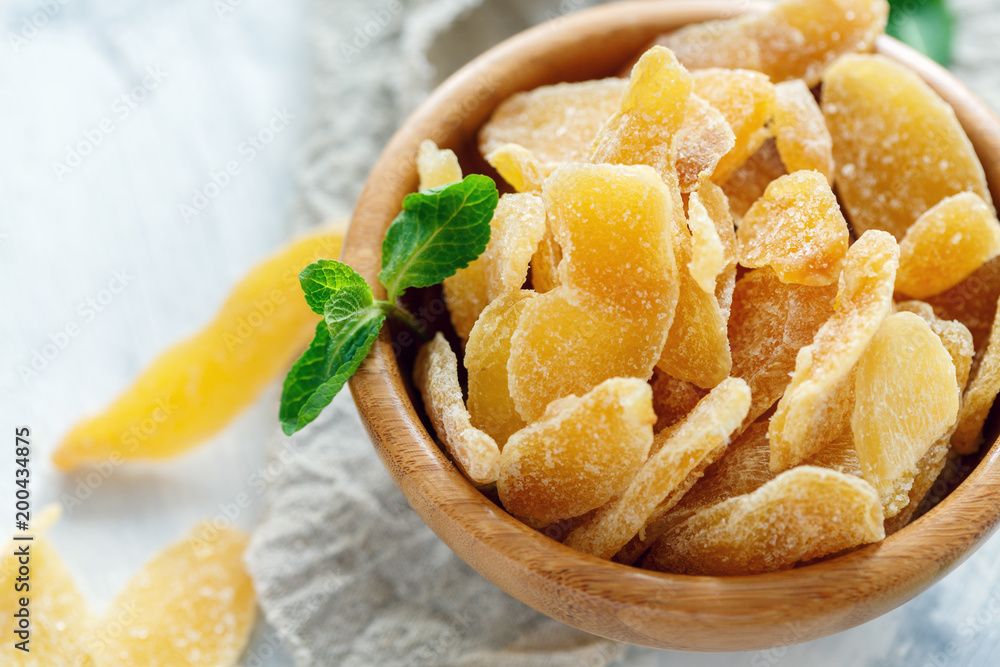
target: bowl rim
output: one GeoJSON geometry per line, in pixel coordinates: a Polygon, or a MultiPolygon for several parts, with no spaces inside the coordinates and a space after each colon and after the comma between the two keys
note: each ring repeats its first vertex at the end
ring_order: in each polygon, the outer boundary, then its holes
{"type": "MultiPolygon", "coordinates": [[[[548,616],[600,636],[653,647],[687,650],[750,650],[802,642],[844,630],[881,615],[915,596],[960,564],[996,529],[1000,516],[1000,451],[995,442],[962,484],[926,514],[883,541],[828,560],[781,572],[727,577],[681,575],[646,571],[574,551],[517,521],[481,494],[449,461],[426,430],[411,401],[386,327],[349,386],[377,453],[412,507],[458,556],[503,590],[548,616]]],[[[748,3],[713,0],[695,3],[619,2],[583,10],[528,29],[488,50],[443,82],[397,131],[374,166],[356,206],[341,255],[384,297],[377,279],[382,238],[406,194],[416,189],[415,153],[420,140],[431,138],[440,145],[453,147],[457,136],[471,137],[498,102],[519,89],[519,74],[504,77],[497,74],[535,65],[550,50],[601,37],[613,42],[621,31],[630,35],[662,33],[671,26],[742,14],[748,3]]],[[[952,106],[984,166],[991,191],[1000,194],[1000,119],[977,97],[939,65],[889,37],[880,36],[875,50],[915,71],[952,106]]],[[[553,82],[566,74],[557,63],[547,63],[549,69],[533,78],[553,82]]],[[[632,43],[634,55],[648,41],[632,43]]]]}

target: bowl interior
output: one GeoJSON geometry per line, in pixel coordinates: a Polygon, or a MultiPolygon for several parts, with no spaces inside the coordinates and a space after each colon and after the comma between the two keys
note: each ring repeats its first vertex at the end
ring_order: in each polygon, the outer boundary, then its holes
{"type": "MultiPolygon", "coordinates": [[[[417,345],[404,329],[389,328],[349,385],[378,454],[415,511],[461,558],[508,593],[558,620],[608,638],[662,648],[709,651],[758,649],[810,640],[857,625],[902,604],[951,570],[994,530],[1000,515],[998,447],[985,447],[979,456],[964,459],[952,478],[953,492],[922,517],[884,541],[829,560],[778,573],[737,577],[699,577],[648,572],[581,554],[511,518],[496,502],[473,487],[438,449],[410,378],[417,345]]],[[[403,196],[418,187],[414,160],[419,142],[428,138],[457,152],[465,173],[485,173],[502,182],[477,152],[476,132],[500,102],[515,92],[547,84],[613,76],[657,35],[688,23],[736,15],[747,9],[744,2],[651,3],[623,2],[583,11],[526,31],[490,50],[444,82],[399,130],[374,168],[358,203],[344,247],[344,258],[385,296],[376,279],[384,232],[399,210],[403,196]]],[[[890,38],[880,38],[876,50],[914,69],[954,108],[982,161],[994,199],[1000,191],[1000,120],[944,69],[890,38]]],[[[450,336],[453,349],[458,349],[438,287],[407,294],[407,305],[450,336]]],[[[997,418],[987,421],[987,443],[997,441],[997,418]]]]}

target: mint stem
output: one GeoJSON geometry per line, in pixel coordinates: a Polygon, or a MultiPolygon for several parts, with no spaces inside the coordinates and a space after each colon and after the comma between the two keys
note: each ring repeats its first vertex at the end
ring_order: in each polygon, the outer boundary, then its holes
{"type": "Polygon", "coordinates": [[[431,339],[424,326],[405,309],[394,303],[386,301],[379,301],[385,314],[396,319],[404,324],[419,336],[423,342],[427,342],[431,339]]]}

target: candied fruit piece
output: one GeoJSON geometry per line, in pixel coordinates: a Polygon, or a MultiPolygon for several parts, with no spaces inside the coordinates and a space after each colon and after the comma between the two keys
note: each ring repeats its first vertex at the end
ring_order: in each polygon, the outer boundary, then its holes
{"type": "Polygon", "coordinates": [[[686,112],[681,124],[672,140],[676,154],[675,165],[681,192],[690,192],[698,188],[713,175],[720,160],[736,146],[736,137],[725,116],[707,101],[692,92],[689,98],[686,112]]]}
{"type": "Polygon", "coordinates": [[[564,543],[573,548],[603,558],[611,558],[640,531],[649,516],[662,501],[670,497],[675,504],[680,498],[679,490],[688,482],[684,492],[701,476],[700,472],[726,449],[731,433],[741,424],[750,404],[750,391],[745,382],[737,378],[728,378],[713,389],[681,423],[657,437],[663,440],[656,452],[643,464],[625,490],[601,507],[581,525],[570,532],[564,543]]]}
{"type": "Polygon", "coordinates": [[[668,49],[654,46],[642,55],[632,70],[631,77],[621,99],[621,109],[611,116],[598,135],[590,155],[590,161],[596,163],[649,165],[663,178],[676,178],[674,164],[676,152],[673,146],[673,138],[681,126],[687,111],[693,84],[690,76],[668,49]]]}
{"type": "Polygon", "coordinates": [[[664,330],[650,325],[649,319],[634,319],[625,309],[615,308],[607,302],[564,285],[528,300],[511,339],[508,366],[509,390],[519,415],[528,423],[538,418],[551,401],[571,394],[582,395],[603,381],[615,377],[629,377],[648,380],[663,345],[664,330]]]}
{"type": "Polygon", "coordinates": [[[1000,256],[987,262],[959,284],[940,294],[926,299],[927,303],[933,307],[936,315],[942,319],[959,321],[967,327],[972,336],[975,349],[981,351],[989,338],[1000,295],[1000,256]]]}
{"type": "Polygon", "coordinates": [[[500,104],[480,131],[479,144],[481,152],[485,157],[507,143],[518,144],[534,154],[540,163],[552,166],[564,162],[586,162],[592,142],[608,118],[620,109],[622,95],[628,82],[620,77],[607,79],[543,86],[530,91],[514,94],[500,104]]]}
{"type": "Polygon", "coordinates": [[[696,283],[706,292],[714,295],[717,285],[717,278],[723,271],[727,264],[725,249],[717,226],[703,203],[699,192],[694,192],[690,195],[688,209],[688,223],[692,236],[692,257],[687,267],[696,283]]]}
{"type": "Polygon", "coordinates": [[[551,172],[554,166],[542,164],[531,151],[517,144],[504,144],[486,155],[486,160],[511,187],[517,192],[540,192],[544,180],[551,172]]]}
{"type": "MultiPolygon", "coordinates": [[[[649,385],[638,379],[612,378],[603,382],[582,397],[567,396],[550,404],[541,418],[510,437],[501,455],[497,487],[500,499],[506,509],[515,515],[529,517],[537,521],[550,522],[577,516],[601,506],[624,489],[647,457],[653,439],[652,426],[655,421],[649,385]]],[[[539,297],[528,302],[533,303],[544,297],[539,297]]]]}
{"type": "Polygon", "coordinates": [[[145,665],[151,667],[185,665],[210,667],[236,664],[248,640],[256,618],[256,602],[252,583],[243,563],[243,555],[250,537],[235,528],[218,529],[209,521],[200,524],[183,540],[165,549],[136,574],[111,605],[89,644],[100,648],[94,654],[95,661],[102,665],[145,665]],[[122,619],[128,619],[128,631],[121,632],[122,619]]]}
{"type": "Polygon", "coordinates": [[[858,362],[855,375],[855,404],[851,421],[855,444],[865,478],[878,491],[886,517],[894,516],[909,503],[909,492],[920,461],[930,448],[955,422],[958,411],[959,398],[954,365],[941,340],[924,320],[913,313],[899,312],[886,318],[858,362]]]}
{"type": "Polygon", "coordinates": [[[690,69],[710,67],[746,68],[761,71],[777,82],[794,79],[804,79],[809,86],[817,85],[825,68],[843,54],[870,51],[877,36],[885,30],[888,14],[888,3],[884,0],[783,0],[764,13],[723,20],[690,25],[657,40],[676,53],[680,62],[690,69]]]}
{"type": "Polygon", "coordinates": [[[425,140],[419,145],[417,160],[417,167],[419,178],[419,190],[427,190],[462,180],[463,176],[457,157],[451,149],[439,149],[433,141],[425,140]]]}
{"type": "Polygon", "coordinates": [[[923,319],[939,337],[950,356],[955,367],[957,384],[960,393],[964,390],[968,380],[975,351],[972,336],[967,327],[958,321],[940,319],[935,314],[933,308],[924,302],[918,301],[908,301],[896,305],[899,311],[914,313],[923,319]]]}
{"type": "Polygon", "coordinates": [[[812,170],[822,173],[832,185],[834,176],[834,164],[832,150],[832,140],[821,110],[812,93],[802,80],[790,80],[775,85],[774,131],[778,153],[789,172],[812,170]]]}
{"type": "Polygon", "coordinates": [[[776,411],[770,422],[771,466],[776,471],[786,469],[818,451],[842,430],[844,421],[849,415],[851,395],[850,386],[852,369],[891,310],[893,285],[898,264],[898,247],[891,235],[880,231],[868,231],[849,248],[839,283],[835,313],[818,330],[812,343],[799,350],[791,381],[778,403],[776,411]]]}
{"type": "Polygon", "coordinates": [[[964,192],[944,199],[923,214],[909,227],[900,243],[900,264],[896,280],[896,292],[920,299],[938,294],[956,285],[989,260],[1000,254],[1000,225],[990,207],[976,193],[964,192]]]}
{"type": "Polygon", "coordinates": [[[465,268],[459,270],[453,275],[445,279],[442,284],[443,294],[455,332],[462,340],[466,341],[479,315],[489,302],[487,292],[485,268],[481,258],[477,258],[465,268]]]}
{"type": "Polygon", "coordinates": [[[468,409],[472,425],[487,434],[502,448],[511,434],[524,427],[525,423],[518,414],[510,397],[507,366],[511,349],[511,338],[527,300],[536,295],[530,291],[514,291],[499,298],[486,307],[473,329],[466,347],[464,363],[468,371],[468,409]]]}
{"type": "Polygon", "coordinates": [[[900,240],[917,217],[946,197],[967,191],[975,193],[991,204],[982,167],[952,108],[912,71],[884,57],[875,55],[844,57],[828,69],[824,77],[822,107],[832,139],[838,191],[855,232],[861,234],[870,229],[886,230],[900,240]]]}
{"type": "Polygon", "coordinates": [[[722,184],[722,188],[728,199],[733,217],[739,222],[756,201],[762,197],[768,185],[776,179],[786,174],[786,169],[778,154],[775,140],[772,138],[767,140],[722,184]]]}
{"type": "Polygon", "coordinates": [[[550,291],[559,285],[558,268],[562,255],[561,249],[552,234],[550,229],[546,226],[546,230],[541,239],[537,249],[531,260],[531,276],[532,286],[539,294],[550,291]]]}
{"type": "Polygon", "coordinates": [[[670,328],[678,291],[671,231],[674,203],[659,176],[650,167],[600,164],[568,164],[560,167],[546,180],[543,192],[549,227],[562,250],[558,271],[561,284],[573,287],[624,308],[635,317],[650,319],[654,327],[670,328]]]}
{"type": "Polygon", "coordinates": [[[734,147],[720,159],[712,176],[713,180],[718,183],[723,182],[756,151],[768,136],[765,125],[773,116],[775,95],[774,86],[766,75],[748,70],[711,68],[691,72],[695,94],[703,98],[721,113],[730,126],[735,138],[734,147]]]}
{"type": "Polygon", "coordinates": [[[466,406],[458,379],[457,359],[449,344],[439,331],[432,340],[424,345],[418,354],[414,369],[414,382],[422,394],[426,411],[438,436],[461,471],[476,485],[485,485],[497,480],[500,451],[493,438],[473,426],[466,406]]]}
{"type": "Polygon", "coordinates": [[[950,449],[950,431],[933,443],[917,465],[917,471],[908,495],[908,504],[894,516],[885,520],[885,529],[887,536],[897,532],[908,524],[946,466],[950,449]]]}
{"type": "Polygon", "coordinates": [[[748,272],[737,281],[728,329],[733,361],[732,374],[745,380],[750,386],[753,399],[747,419],[751,423],[767,411],[781,396],[790,381],[798,351],[812,342],[821,325],[833,315],[837,289],[834,285],[814,287],[781,282],[772,269],[766,267],[748,272]]]}
{"type": "Polygon", "coordinates": [[[643,565],[653,569],[683,574],[724,576],[762,573],[791,568],[797,563],[884,539],[882,510],[876,491],[864,480],[828,469],[811,466],[801,466],[782,473],[752,493],[732,498],[696,514],[658,540],[643,565]]]}
{"type": "Polygon", "coordinates": [[[849,234],[846,222],[827,180],[817,171],[798,171],[779,178],[768,185],[762,198],[753,205],[743,218],[737,232],[741,256],[740,264],[752,268],[771,266],[781,281],[814,286],[825,285],[835,282],[841,271],[849,242],[849,234]]]}
{"type": "Polygon", "coordinates": [[[530,262],[546,230],[545,208],[541,196],[524,193],[520,194],[504,194],[500,198],[492,220],[490,240],[480,259],[483,264],[487,298],[489,302],[508,292],[519,290],[525,282],[530,262]]]}
{"type": "Polygon", "coordinates": [[[963,397],[955,431],[952,437],[952,445],[959,454],[969,454],[977,451],[982,441],[982,429],[988,414],[1000,389],[1000,309],[994,321],[985,350],[977,368],[973,371],[963,397]]]}

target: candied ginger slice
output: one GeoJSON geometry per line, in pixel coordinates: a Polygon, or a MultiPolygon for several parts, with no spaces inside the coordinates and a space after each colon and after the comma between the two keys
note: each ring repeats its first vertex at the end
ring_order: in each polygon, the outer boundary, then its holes
{"type": "Polygon", "coordinates": [[[117,597],[98,626],[91,644],[102,648],[93,655],[98,665],[145,665],[151,667],[185,665],[210,667],[236,664],[248,640],[256,618],[256,601],[252,583],[242,559],[250,536],[235,528],[218,529],[208,520],[195,527],[186,538],[162,551],[137,574],[117,597]],[[122,631],[123,619],[128,619],[127,631],[122,631]]]}
{"type": "Polygon", "coordinates": [[[463,341],[467,341],[469,335],[481,312],[489,302],[484,261],[478,257],[466,267],[458,270],[455,274],[445,279],[442,284],[443,294],[455,332],[463,341]]]}
{"type": "Polygon", "coordinates": [[[506,509],[513,514],[546,523],[577,516],[601,506],[624,489],[646,459],[653,439],[652,426],[655,421],[650,386],[642,380],[611,377],[581,397],[568,396],[550,404],[541,418],[510,437],[500,457],[500,471],[497,487],[500,499],[506,509]]]}
{"type": "Polygon", "coordinates": [[[816,286],[834,283],[840,274],[849,243],[849,234],[846,222],[827,180],[817,171],[798,171],[779,178],[768,185],[762,198],[755,203],[742,219],[737,234],[739,241],[742,265],[752,268],[771,266],[781,281],[816,286]]]}
{"type": "Polygon", "coordinates": [[[542,86],[533,90],[512,95],[500,104],[480,131],[479,145],[482,156],[487,156],[506,144],[517,144],[531,152],[541,164],[553,167],[561,162],[586,162],[594,139],[606,121],[620,109],[622,95],[628,82],[622,78],[607,79],[542,86]]]}
{"type": "Polygon", "coordinates": [[[896,280],[896,292],[920,299],[938,294],[958,284],[986,262],[1000,254],[1000,223],[989,206],[976,193],[964,192],[944,199],[923,214],[909,227],[900,243],[900,265],[896,280]]]}
{"type": "Polygon", "coordinates": [[[968,380],[975,352],[972,335],[966,326],[957,321],[941,319],[936,316],[932,307],[926,303],[919,301],[909,301],[897,304],[898,311],[914,313],[923,319],[939,337],[949,354],[956,369],[956,379],[959,392],[964,391],[968,380]]]}
{"type": "Polygon", "coordinates": [[[681,498],[676,492],[692,474],[704,468],[705,459],[715,459],[725,450],[731,434],[741,423],[750,404],[750,391],[745,382],[736,378],[729,378],[718,385],[674,428],[655,437],[664,439],[656,452],[642,466],[624,491],[599,509],[580,526],[571,531],[564,543],[573,548],[603,558],[610,558],[636,535],[659,504],[670,496],[674,503],[681,498]]]}
{"type": "Polygon", "coordinates": [[[511,339],[527,300],[535,296],[535,292],[518,290],[507,294],[494,301],[484,310],[472,331],[465,350],[464,363],[468,371],[468,409],[472,425],[487,434],[502,448],[510,435],[527,425],[517,412],[510,394],[507,365],[511,350],[511,339]]]}
{"type": "Polygon", "coordinates": [[[683,419],[708,392],[691,383],[674,378],[655,367],[650,382],[652,388],[654,410],[657,415],[657,421],[654,427],[654,433],[658,433],[683,419]]]}
{"type": "Polygon", "coordinates": [[[988,261],[960,283],[940,294],[927,298],[926,302],[933,307],[936,315],[945,320],[956,320],[966,326],[972,335],[974,346],[977,351],[982,350],[989,339],[1000,296],[1000,256],[988,261]]]}
{"type": "Polygon", "coordinates": [[[432,340],[424,345],[418,354],[414,369],[414,382],[422,394],[426,410],[437,434],[459,469],[476,485],[485,485],[497,480],[500,451],[497,443],[487,434],[473,426],[458,380],[457,359],[448,342],[439,331],[432,340]]]}
{"type": "Polygon", "coordinates": [[[790,80],[775,85],[774,131],[778,153],[789,172],[804,170],[819,171],[832,185],[834,177],[834,164],[832,150],[832,139],[821,110],[812,93],[802,80],[790,80]]]}
{"type": "Polygon", "coordinates": [[[707,293],[714,294],[717,286],[716,280],[726,267],[725,249],[718,228],[701,200],[699,192],[692,192],[689,199],[688,223],[692,236],[692,254],[687,267],[696,283],[707,293]]]}
{"type": "Polygon", "coordinates": [[[899,241],[918,217],[946,197],[967,191],[975,193],[992,206],[982,167],[952,108],[915,73],[903,66],[879,55],[845,56],[828,69],[824,77],[822,108],[832,138],[838,192],[857,235],[874,228],[888,231],[899,241]]]}
{"type": "Polygon", "coordinates": [[[733,217],[738,223],[756,201],[761,198],[769,184],[787,172],[778,154],[775,140],[772,138],[767,140],[722,184],[722,188],[728,199],[733,217]]]}
{"type": "Polygon", "coordinates": [[[891,309],[893,284],[898,263],[898,247],[892,236],[879,230],[865,233],[848,251],[839,284],[836,311],[818,330],[812,342],[798,351],[791,381],[778,403],[776,411],[770,422],[771,466],[774,471],[784,470],[818,451],[841,431],[849,410],[851,371],[891,309]]]}
{"type": "Polygon", "coordinates": [[[693,93],[689,97],[688,106],[681,124],[672,140],[676,154],[675,165],[680,187],[682,192],[690,192],[702,186],[714,173],[720,160],[736,146],[736,137],[725,116],[707,101],[693,93]]]}
{"type": "Polygon", "coordinates": [[[923,319],[913,313],[899,312],[886,318],[858,362],[855,375],[855,404],[851,422],[854,440],[865,478],[879,493],[886,518],[893,517],[909,503],[909,493],[920,461],[934,443],[955,423],[960,404],[954,364],[940,339],[923,319]]]}
{"type": "Polygon", "coordinates": [[[1000,310],[998,310],[981,361],[971,377],[964,394],[958,416],[956,429],[952,437],[952,445],[959,454],[969,454],[977,451],[982,441],[982,428],[997,395],[1000,391],[1000,310]]]}
{"type": "Polygon", "coordinates": [[[517,144],[509,143],[500,146],[485,156],[486,160],[511,187],[518,193],[531,192],[541,192],[543,181],[553,170],[554,166],[541,163],[535,155],[528,149],[517,144]]]}
{"type": "Polygon", "coordinates": [[[946,467],[951,449],[950,443],[951,431],[934,442],[917,465],[917,471],[908,495],[909,503],[894,516],[885,520],[885,529],[887,536],[897,532],[907,525],[915,515],[920,505],[933,487],[938,478],[946,467]]]}
{"type": "Polygon", "coordinates": [[[652,569],[683,574],[723,576],[753,574],[789,569],[798,563],[884,539],[882,509],[875,489],[862,479],[827,469],[811,466],[800,466],[782,473],[752,493],[732,498],[698,513],[658,540],[643,563],[652,569]]]}
{"type": "Polygon", "coordinates": [[[424,140],[419,146],[417,158],[417,167],[419,178],[419,190],[426,190],[462,180],[463,176],[457,157],[451,149],[439,149],[432,140],[424,140]]]}
{"type": "Polygon", "coordinates": [[[540,241],[537,249],[531,260],[531,276],[532,286],[539,294],[550,291],[559,285],[558,268],[563,253],[547,225],[546,229],[540,241]]]}
{"type": "Polygon", "coordinates": [[[541,196],[524,193],[520,194],[505,194],[500,197],[491,225],[491,234],[489,242],[481,258],[485,280],[487,300],[491,302],[503,294],[519,290],[525,282],[530,262],[546,230],[545,208],[541,196]]]}

